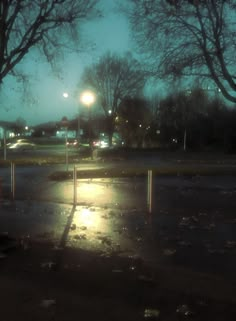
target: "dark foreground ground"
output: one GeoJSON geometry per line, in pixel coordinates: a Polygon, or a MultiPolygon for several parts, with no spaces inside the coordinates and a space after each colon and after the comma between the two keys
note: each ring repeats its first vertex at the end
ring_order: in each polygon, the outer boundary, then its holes
{"type": "MultiPolygon", "coordinates": [[[[233,321],[236,317],[236,282],[213,274],[196,272],[190,269],[163,264],[152,266],[137,256],[131,255],[122,256],[116,251],[107,254],[102,251],[90,251],[77,247],[71,247],[67,240],[67,236],[74,228],[70,220],[70,212],[67,216],[68,223],[64,231],[58,227],[54,235],[50,234],[50,228],[34,236],[29,236],[26,232],[27,219],[22,219],[22,225],[14,226],[14,220],[18,220],[24,211],[27,202],[10,203],[3,200],[0,209],[0,224],[2,233],[0,235],[0,284],[1,320],[7,321],[12,320],[26,321],[37,320],[57,320],[61,321],[80,320],[200,320],[216,321],[221,320],[233,321]],[[7,234],[3,232],[7,222],[12,227],[7,234]]],[[[39,217],[45,209],[38,206],[33,214],[39,217]]],[[[109,240],[100,238],[104,247],[109,240]]]]}

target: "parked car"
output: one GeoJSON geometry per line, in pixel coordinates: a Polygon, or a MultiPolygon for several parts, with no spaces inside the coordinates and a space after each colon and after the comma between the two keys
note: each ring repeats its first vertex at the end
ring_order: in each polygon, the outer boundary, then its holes
{"type": "Polygon", "coordinates": [[[14,143],[10,143],[8,146],[9,149],[12,150],[17,150],[21,151],[32,150],[36,149],[36,144],[33,143],[26,139],[19,139],[14,143]]]}
{"type": "Polygon", "coordinates": [[[109,143],[108,142],[106,139],[97,139],[99,140],[94,140],[93,143],[93,147],[98,148],[105,148],[109,147],[109,143]]]}
{"type": "Polygon", "coordinates": [[[67,142],[67,147],[78,147],[79,144],[77,139],[68,139],[67,142]]]}

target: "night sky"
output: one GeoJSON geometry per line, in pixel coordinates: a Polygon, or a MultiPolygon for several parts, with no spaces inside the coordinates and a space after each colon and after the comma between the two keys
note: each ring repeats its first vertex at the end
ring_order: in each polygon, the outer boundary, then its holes
{"type": "Polygon", "coordinates": [[[61,53],[65,56],[57,61],[56,68],[52,70],[50,66],[42,56],[41,58],[36,50],[31,51],[25,58],[19,67],[30,75],[28,82],[23,92],[22,86],[13,77],[9,76],[4,79],[4,83],[0,91],[1,106],[0,109],[0,120],[14,121],[19,117],[25,119],[28,125],[34,125],[50,121],[59,121],[64,115],[70,119],[76,115],[78,110],[79,98],[75,96],[76,88],[79,82],[82,71],[85,66],[97,61],[101,55],[110,50],[121,54],[126,51],[132,51],[132,44],[127,19],[119,13],[117,13],[115,1],[103,0],[100,6],[103,10],[103,16],[93,21],[90,21],[83,25],[82,34],[81,53],[61,53]],[[63,92],[68,92],[69,96],[66,100],[63,96],[63,92]]]}

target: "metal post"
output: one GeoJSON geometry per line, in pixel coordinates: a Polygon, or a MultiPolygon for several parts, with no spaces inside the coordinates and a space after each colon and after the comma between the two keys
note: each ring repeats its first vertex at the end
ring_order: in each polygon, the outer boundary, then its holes
{"type": "Polygon", "coordinates": [[[186,143],[187,135],[187,131],[185,127],[184,134],[184,144],[183,148],[184,146],[184,151],[186,151],[186,143]]]}
{"type": "Polygon", "coordinates": [[[11,194],[12,196],[13,186],[13,163],[12,162],[10,163],[11,167],[11,185],[10,183],[11,190],[11,194]]]}
{"type": "Polygon", "coordinates": [[[2,181],[0,176],[0,202],[3,198],[2,187],[2,181]]]}
{"type": "Polygon", "coordinates": [[[4,140],[3,144],[4,154],[4,160],[8,159],[7,158],[7,151],[6,136],[6,131],[4,128],[4,140]]]}
{"type": "Polygon", "coordinates": [[[91,160],[93,160],[93,149],[92,134],[92,120],[91,111],[91,107],[88,107],[89,111],[89,140],[90,152],[91,160]]]}
{"type": "Polygon", "coordinates": [[[73,183],[74,189],[72,190],[74,190],[73,205],[76,206],[77,202],[77,169],[75,165],[74,164],[73,177],[73,181],[74,185],[73,183]]]}
{"type": "Polygon", "coordinates": [[[148,184],[147,189],[148,193],[147,194],[147,198],[148,212],[151,213],[152,211],[152,186],[153,188],[152,184],[153,186],[152,181],[152,170],[148,170],[148,184]]]}
{"type": "Polygon", "coordinates": [[[68,143],[67,145],[68,141],[68,129],[66,126],[65,144],[65,152],[66,156],[65,154],[66,158],[66,171],[68,171],[68,143]]]}
{"type": "Polygon", "coordinates": [[[15,198],[15,165],[12,161],[11,164],[11,197],[13,201],[15,198]]]}
{"type": "Polygon", "coordinates": [[[77,126],[78,124],[77,133],[78,144],[80,144],[80,131],[81,133],[80,124],[80,108],[78,105],[78,122],[77,126]]]}

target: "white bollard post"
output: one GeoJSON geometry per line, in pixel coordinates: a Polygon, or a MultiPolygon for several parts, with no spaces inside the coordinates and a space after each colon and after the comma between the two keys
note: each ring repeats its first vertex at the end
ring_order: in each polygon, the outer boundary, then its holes
{"type": "Polygon", "coordinates": [[[66,132],[65,143],[65,151],[66,165],[66,171],[68,171],[68,144],[67,146],[68,140],[68,128],[66,128],[66,132]]]}
{"type": "Polygon", "coordinates": [[[11,164],[11,197],[13,201],[15,198],[15,165],[12,161],[11,164]]]}
{"type": "Polygon", "coordinates": [[[11,195],[12,197],[13,185],[13,163],[12,162],[10,163],[11,167],[10,166],[11,174],[11,185],[10,183],[11,191],[11,195]]]}
{"type": "Polygon", "coordinates": [[[76,166],[74,166],[73,175],[73,181],[74,185],[73,183],[74,189],[72,190],[74,190],[73,205],[76,206],[77,204],[77,170],[76,166]]]}
{"type": "Polygon", "coordinates": [[[7,158],[7,151],[6,136],[6,132],[4,128],[4,140],[3,144],[4,156],[4,160],[8,159],[7,158]]]}
{"type": "Polygon", "coordinates": [[[152,170],[148,170],[148,179],[147,194],[147,198],[148,212],[151,213],[152,211],[152,190],[153,186],[152,181],[152,170]]]}

